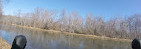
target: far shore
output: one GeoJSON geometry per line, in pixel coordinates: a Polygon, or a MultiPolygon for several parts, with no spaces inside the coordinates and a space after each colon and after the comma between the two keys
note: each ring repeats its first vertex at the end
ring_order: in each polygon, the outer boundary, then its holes
{"type": "Polygon", "coordinates": [[[107,37],[103,36],[91,35],[82,34],[74,33],[64,32],[53,30],[49,30],[38,28],[33,27],[23,26],[14,24],[10,24],[8,25],[16,26],[29,29],[34,29],[44,31],[56,33],[60,32],[67,35],[73,35],[85,37],[95,39],[110,40],[118,41],[122,41],[125,42],[123,41],[127,42],[131,42],[133,40],[129,39],[126,39],[114,38],[107,37]]]}

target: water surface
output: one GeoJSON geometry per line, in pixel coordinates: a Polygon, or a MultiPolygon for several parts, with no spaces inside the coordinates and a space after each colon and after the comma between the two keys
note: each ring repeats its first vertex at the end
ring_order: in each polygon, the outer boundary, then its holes
{"type": "Polygon", "coordinates": [[[125,42],[117,41],[98,39],[93,39],[85,37],[78,36],[72,35],[67,35],[60,33],[49,33],[45,31],[38,30],[32,29],[23,28],[14,26],[4,25],[0,25],[0,37],[4,38],[4,40],[6,40],[11,46],[15,36],[17,35],[21,35],[21,34],[26,36],[28,42],[27,43],[26,49],[131,49],[130,42],[125,42]]]}

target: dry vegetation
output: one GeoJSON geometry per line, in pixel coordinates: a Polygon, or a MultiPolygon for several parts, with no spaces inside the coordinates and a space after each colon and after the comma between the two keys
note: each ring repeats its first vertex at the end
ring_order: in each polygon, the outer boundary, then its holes
{"type": "MultiPolygon", "coordinates": [[[[33,27],[49,30],[56,30],[64,32],[69,32],[73,33],[86,34],[102,36],[105,36],[115,38],[122,38],[127,39],[125,38],[131,39],[136,38],[140,38],[141,32],[141,15],[138,15],[136,14],[132,16],[125,17],[119,18],[121,17],[115,17],[108,19],[104,20],[106,19],[102,17],[96,17],[94,16],[90,13],[89,13],[84,17],[86,18],[81,18],[83,17],[76,12],[68,12],[64,9],[60,12],[53,10],[46,10],[41,8],[37,8],[33,11],[35,12],[26,13],[22,13],[21,11],[16,12],[18,13],[14,15],[16,16],[6,15],[4,15],[0,17],[1,19],[0,18],[0,23],[9,24],[13,24],[20,25],[24,26],[33,27]]],[[[0,15],[2,15],[2,5],[0,2],[0,15]]]]}
{"type": "Polygon", "coordinates": [[[25,26],[39,28],[49,30],[56,30],[64,32],[69,32],[73,33],[86,34],[102,36],[105,36],[115,38],[122,38],[127,39],[140,38],[140,35],[139,37],[141,30],[140,32],[141,26],[141,15],[136,15],[138,14],[131,16],[122,18],[118,17],[113,17],[115,18],[107,19],[105,22],[105,19],[101,17],[96,17],[94,16],[90,13],[88,13],[85,17],[87,18],[81,18],[83,17],[76,12],[71,12],[69,13],[65,11],[67,10],[63,9],[60,13],[56,11],[52,10],[45,10],[41,8],[37,8],[33,11],[35,12],[27,13],[25,13],[17,12],[16,16],[12,16],[8,15],[9,16],[3,16],[1,22],[1,23],[8,24],[13,24],[25,26]]]}
{"type": "Polygon", "coordinates": [[[11,47],[9,44],[0,37],[0,49],[10,49],[11,47]]]}

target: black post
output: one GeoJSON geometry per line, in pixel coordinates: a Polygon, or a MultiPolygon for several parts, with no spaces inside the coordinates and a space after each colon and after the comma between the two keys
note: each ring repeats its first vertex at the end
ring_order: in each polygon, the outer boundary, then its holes
{"type": "Polygon", "coordinates": [[[132,44],[132,49],[141,49],[141,44],[140,40],[135,38],[134,41],[133,39],[131,46],[132,44]]]}
{"type": "Polygon", "coordinates": [[[27,41],[25,36],[23,35],[17,35],[14,40],[12,46],[12,48],[10,49],[24,49],[26,45],[27,41]]]}

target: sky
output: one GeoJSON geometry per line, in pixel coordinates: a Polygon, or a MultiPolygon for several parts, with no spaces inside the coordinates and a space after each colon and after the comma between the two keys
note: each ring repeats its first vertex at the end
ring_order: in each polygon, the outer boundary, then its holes
{"type": "Polygon", "coordinates": [[[74,11],[79,13],[80,15],[85,16],[86,16],[87,13],[91,13],[95,16],[100,16],[109,17],[118,15],[123,16],[128,16],[136,14],[141,14],[141,0],[9,0],[11,1],[7,3],[3,3],[3,11],[5,15],[11,15],[15,14],[16,11],[20,10],[24,13],[31,12],[36,8],[38,7],[49,10],[56,10],[61,11],[62,9],[66,9],[66,11],[71,12],[73,12],[74,11]]]}

